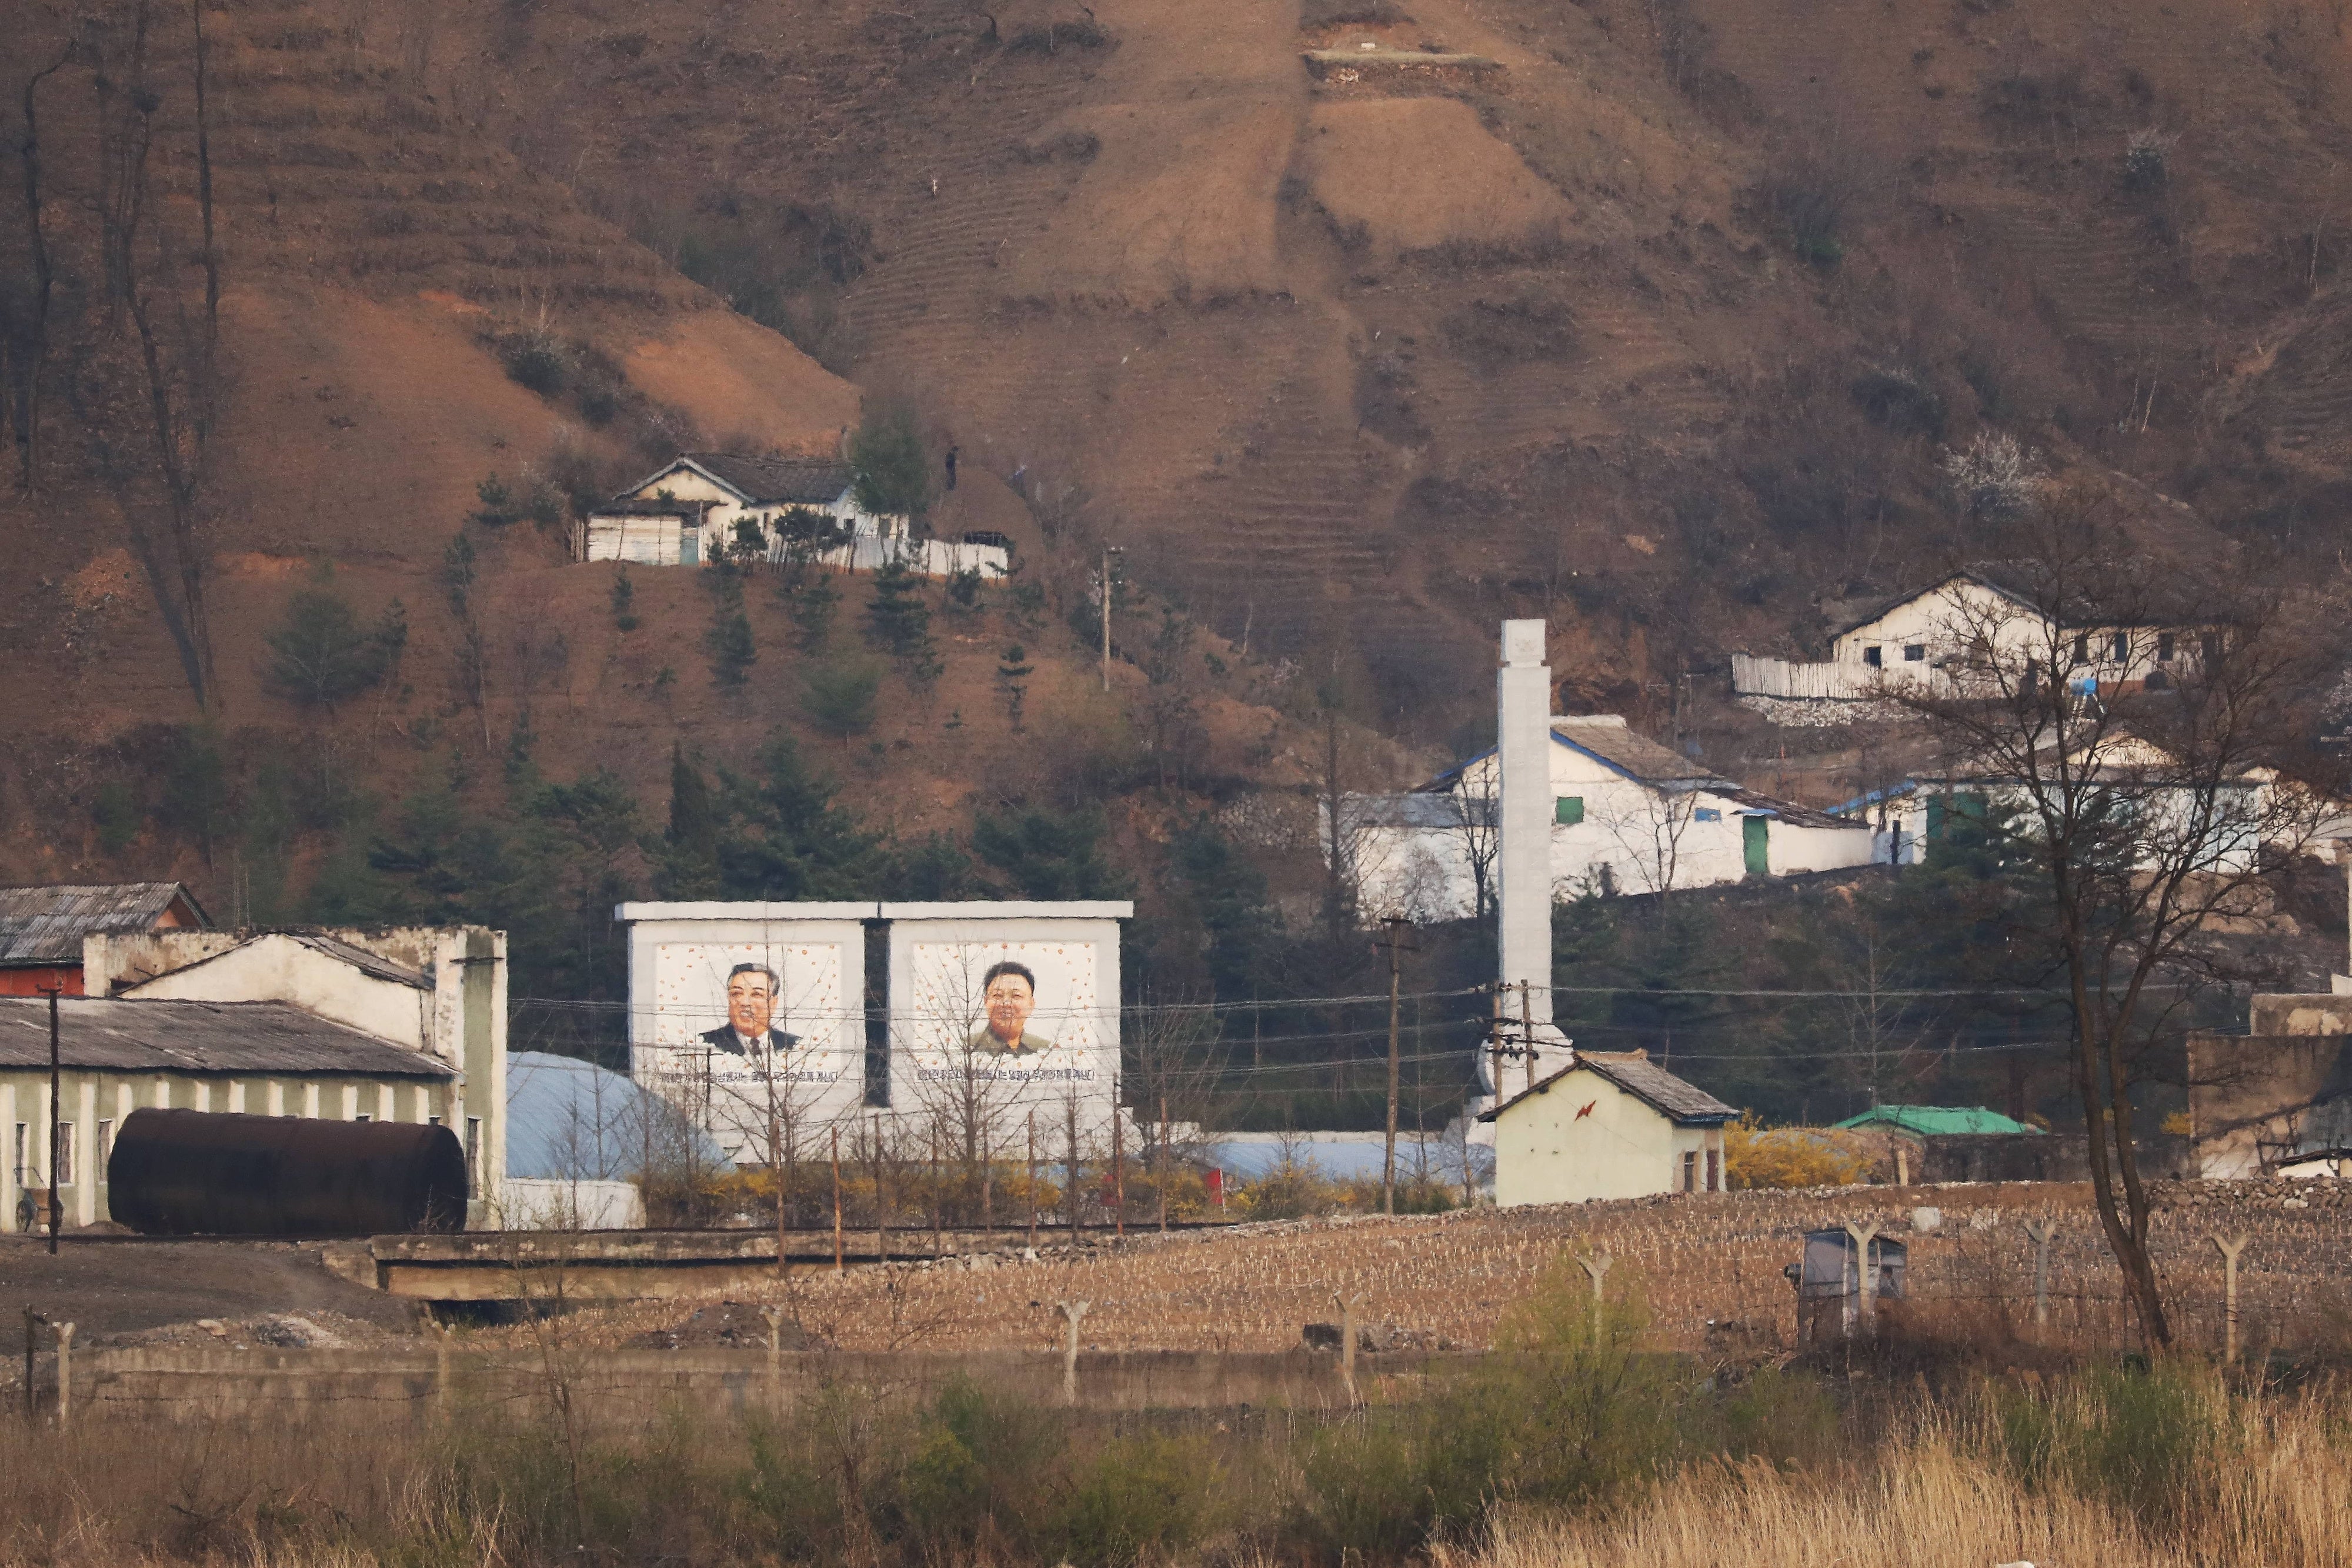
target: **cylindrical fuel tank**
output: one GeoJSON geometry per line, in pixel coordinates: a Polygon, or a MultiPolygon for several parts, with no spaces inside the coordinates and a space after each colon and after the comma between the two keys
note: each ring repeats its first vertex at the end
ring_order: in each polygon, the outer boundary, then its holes
{"type": "Polygon", "coordinates": [[[463,1230],[469,1189],[463,1150],[449,1128],[427,1124],[348,1121],[147,1108],[133,1110],[117,1131],[108,1168],[111,1217],[140,1234],[337,1237],[463,1230]]]}

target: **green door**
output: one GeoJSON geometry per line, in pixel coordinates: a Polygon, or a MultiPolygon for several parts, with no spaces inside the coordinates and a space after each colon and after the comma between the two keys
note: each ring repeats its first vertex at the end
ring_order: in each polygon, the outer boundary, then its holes
{"type": "Polygon", "coordinates": [[[1743,844],[1746,873],[1753,878],[1769,875],[1769,817],[1750,814],[1743,818],[1743,844]]]}

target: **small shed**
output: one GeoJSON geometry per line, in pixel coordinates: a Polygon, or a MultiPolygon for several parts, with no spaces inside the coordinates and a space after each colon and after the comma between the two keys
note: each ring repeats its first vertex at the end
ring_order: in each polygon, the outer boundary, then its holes
{"type": "Polygon", "coordinates": [[[1739,1111],[1650,1060],[1646,1052],[1608,1053],[1578,1051],[1572,1063],[1486,1112],[1478,1120],[1495,1124],[1496,1202],[1504,1206],[1724,1190],[1724,1128],[1739,1111]]]}
{"type": "Polygon", "coordinates": [[[38,995],[54,989],[68,996],[84,995],[83,960],[86,937],[139,934],[168,930],[205,928],[210,922],[184,886],[173,881],[98,885],[47,885],[0,889],[0,995],[38,995]]]}

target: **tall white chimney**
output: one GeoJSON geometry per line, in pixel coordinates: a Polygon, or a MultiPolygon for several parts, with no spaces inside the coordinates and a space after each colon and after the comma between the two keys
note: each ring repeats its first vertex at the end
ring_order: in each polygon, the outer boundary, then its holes
{"type": "Polygon", "coordinates": [[[1504,622],[1498,684],[1497,803],[1498,832],[1499,975],[1507,1040],[1522,1047],[1528,1043],[1522,1023],[1531,1024],[1535,1056],[1505,1054],[1496,1091],[1504,1100],[1572,1060],[1568,1041],[1552,1026],[1551,918],[1554,889],[1550,850],[1555,808],[1551,785],[1550,673],[1546,659],[1546,623],[1528,619],[1504,622]]]}

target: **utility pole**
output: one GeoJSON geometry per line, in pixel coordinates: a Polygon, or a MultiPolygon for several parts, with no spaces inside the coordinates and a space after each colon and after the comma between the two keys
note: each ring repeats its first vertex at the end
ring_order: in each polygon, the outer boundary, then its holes
{"type": "Polygon", "coordinates": [[[1113,557],[1123,552],[1122,547],[1107,544],[1103,547],[1100,584],[1101,594],[1101,673],[1103,689],[1107,693],[1110,689],[1112,596],[1113,593],[1113,557]]]}
{"type": "Polygon", "coordinates": [[[1519,982],[1521,1025],[1521,1044],[1526,1055],[1525,1067],[1526,1087],[1530,1092],[1535,1087],[1537,1069],[1537,1055],[1531,1018],[1530,983],[1524,979],[1519,982]]]}
{"type": "Polygon", "coordinates": [[[1122,1092],[1118,1080],[1115,1076],[1114,1084],[1112,1130],[1112,1157],[1113,1203],[1117,1238],[1124,1239],[1124,1227],[1123,1133],[1122,1092]]]}
{"type": "Polygon", "coordinates": [[[1401,915],[1391,915],[1385,920],[1386,938],[1380,945],[1387,949],[1391,981],[1389,1020],[1386,1120],[1382,1182],[1382,1213],[1394,1215],[1394,1173],[1400,1092],[1401,978],[1402,952],[1418,950],[1416,944],[1407,942],[1406,934],[1411,929],[1411,921],[1401,915]]]}
{"type": "Polygon", "coordinates": [[[49,1047],[49,1126],[47,1189],[48,1219],[47,1252],[53,1256],[58,1253],[60,1225],[60,1204],[58,1189],[58,1157],[61,1120],[61,1100],[59,1001],[62,986],[46,988],[44,994],[48,997],[49,1047]]]}

